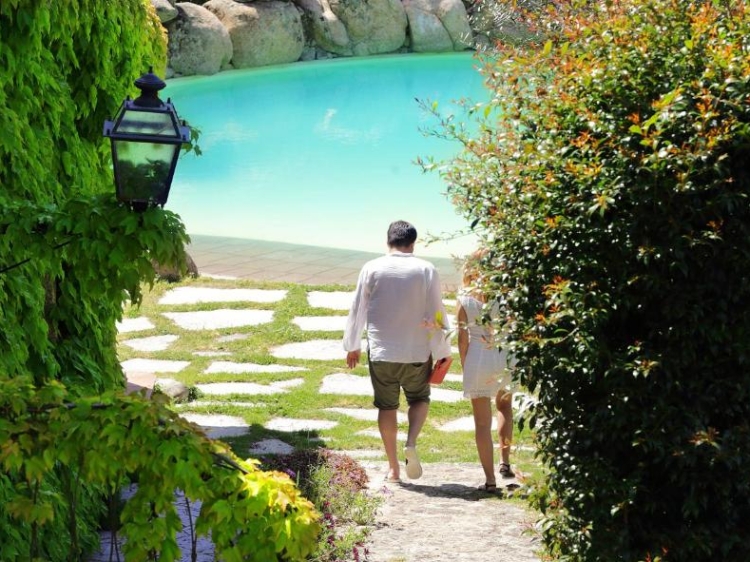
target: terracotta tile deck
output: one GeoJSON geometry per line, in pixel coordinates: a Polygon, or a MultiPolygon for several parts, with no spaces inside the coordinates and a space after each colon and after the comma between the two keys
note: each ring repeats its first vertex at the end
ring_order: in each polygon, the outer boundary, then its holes
{"type": "MultiPolygon", "coordinates": [[[[199,272],[203,275],[225,276],[264,281],[282,281],[314,285],[337,284],[355,286],[360,269],[365,262],[382,254],[340,249],[298,245],[277,242],[197,235],[192,235],[188,252],[197,264],[199,272]]],[[[455,290],[460,282],[460,275],[452,258],[423,257],[437,266],[445,290],[455,290]]],[[[421,257],[417,250],[416,255],[421,257]]]]}

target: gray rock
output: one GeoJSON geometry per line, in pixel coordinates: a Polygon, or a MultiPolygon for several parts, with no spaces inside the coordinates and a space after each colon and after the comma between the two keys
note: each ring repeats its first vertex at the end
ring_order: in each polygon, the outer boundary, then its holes
{"type": "Polygon", "coordinates": [[[412,50],[416,52],[425,52],[458,51],[469,48],[473,42],[473,34],[470,27],[466,10],[461,0],[402,0],[408,18],[410,38],[412,50]]]}
{"type": "Polygon", "coordinates": [[[170,22],[178,17],[179,13],[174,4],[175,4],[174,0],[151,0],[151,4],[153,5],[160,20],[164,24],[170,22]]]}
{"type": "Polygon", "coordinates": [[[168,33],[168,54],[170,66],[174,73],[180,75],[209,75],[214,74],[227,67],[232,57],[232,43],[228,31],[215,15],[203,7],[188,2],[176,3],[180,16],[166,25],[168,33]]]}
{"type": "Polygon", "coordinates": [[[154,386],[154,392],[158,392],[168,396],[175,402],[184,402],[188,400],[190,392],[189,388],[182,383],[174,379],[165,378],[155,379],[154,386]]]}
{"type": "Polygon", "coordinates": [[[217,16],[228,31],[233,45],[232,65],[236,68],[255,67],[296,62],[300,57],[306,44],[300,12],[294,4],[275,0],[243,4],[229,0],[209,0],[203,6],[217,16]]]}
{"type": "Polygon", "coordinates": [[[407,18],[403,5],[400,0],[369,0],[365,2],[358,0],[328,0],[332,11],[345,26],[348,34],[350,43],[349,52],[340,54],[352,54],[356,56],[366,56],[393,52],[398,50],[404,43],[406,39],[407,18]]]}

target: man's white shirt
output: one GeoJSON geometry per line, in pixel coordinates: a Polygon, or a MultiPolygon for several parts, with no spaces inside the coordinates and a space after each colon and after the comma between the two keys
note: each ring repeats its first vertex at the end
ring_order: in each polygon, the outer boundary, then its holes
{"type": "Polygon", "coordinates": [[[347,321],[343,343],[346,352],[361,350],[361,334],[366,328],[370,360],[403,363],[425,362],[431,354],[435,360],[451,355],[451,348],[445,330],[449,330],[449,321],[443,304],[439,275],[434,265],[409,253],[395,251],[365,263],[360,273],[354,298],[347,321]]]}

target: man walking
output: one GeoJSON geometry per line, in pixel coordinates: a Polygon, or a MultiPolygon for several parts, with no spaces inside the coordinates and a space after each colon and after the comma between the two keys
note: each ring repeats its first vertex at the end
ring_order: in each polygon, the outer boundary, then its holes
{"type": "Polygon", "coordinates": [[[378,409],[378,426],[388,459],[389,469],[387,481],[397,483],[400,479],[400,468],[397,452],[397,415],[401,388],[408,403],[408,434],[405,448],[406,470],[408,478],[415,479],[421,477],[422,471],[416,447],[417,439],[428,414],[430,398],[430,386],[428,381],[433,359],[439,360],[451,355],[450,343],[442,330],[449,327],[442,297],[439,276],[434,265],[413,255],[417,232],[414,226],[404,221],[395,221],[389,226],[387,236],[388,253],[365,264],[360,272],[354,299],[348,318],[343,342],[349,368],[354,368],[360,360],[362,331],[366,328],[367,336],[369,370],[374,393],[374,404],[378,409]]]}

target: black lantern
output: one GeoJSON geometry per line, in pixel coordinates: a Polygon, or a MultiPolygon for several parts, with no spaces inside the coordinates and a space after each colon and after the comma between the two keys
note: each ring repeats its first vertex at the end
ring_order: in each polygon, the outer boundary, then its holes
{"type": "Polygon", "coordinates": [[[121,106],[114,120],[104,122],[104,136],[110,138],[117,196],[118,200],[129,203],[133,209],[141,211],[152,205],[163,206],[167,200],[181,146],[190,140],[190,129],[185,123],[180,121],[171,100],[164,102],[158,97],[158,92],[167,85],[150,70],[134,82],[141,91],[140,96],[134,100],[126,99],[121,106]]]}

